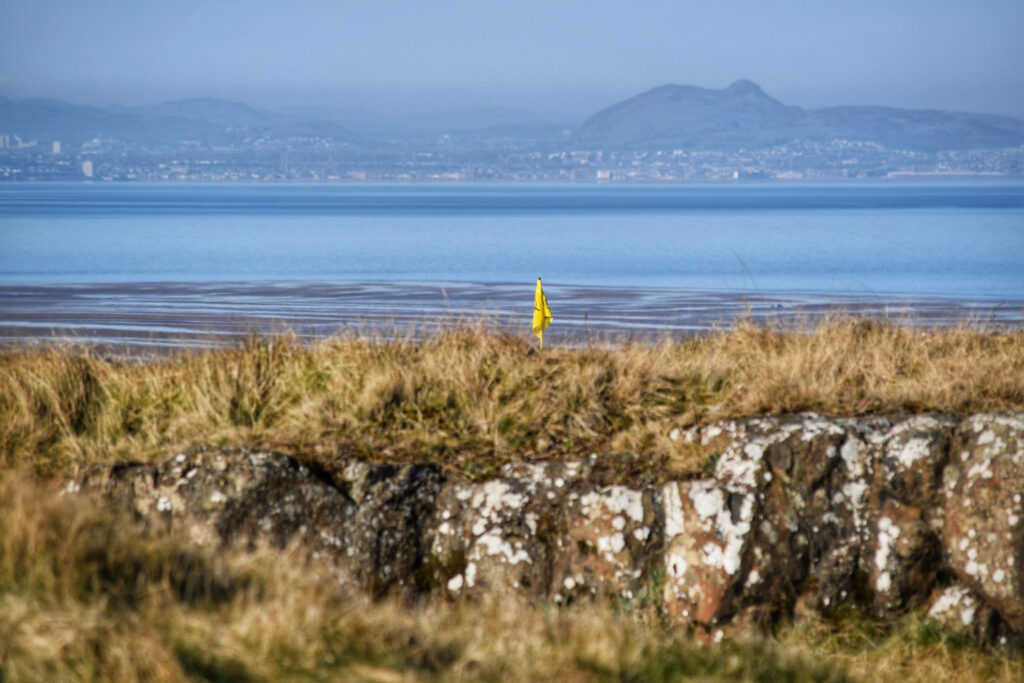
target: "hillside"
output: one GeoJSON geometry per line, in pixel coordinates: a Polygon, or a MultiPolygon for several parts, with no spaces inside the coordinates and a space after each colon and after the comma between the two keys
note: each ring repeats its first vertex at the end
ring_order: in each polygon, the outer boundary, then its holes
{"type": "Polygon", "coordinates": [[[152,114],[127,108],[102,108],[72,104],[58,99],[27,99],[19,100],[3,98],[0,102],[0,133],[19,135],[24,140],[60,140],[67,144],[78,144],[95,138],[114,139],[122,142],[155,146],[176,144],[184,140],[204,139],[214,141],[226,140],[222,127],[209,122],[175,116],[152,114]]]}
{"type": "Polygon", "coordinates": [[[664,85],[613,105],[591,116],[580,128],[574,140],[591,148],[614,149],[670,148],[701,149],[760,148],[799,141],[828,142],[838,139],[878,144],[887,147],[928,151],[975,148],[1011,147],[1024,144],[1024,121],[1012,117],[931,110],[911,110],[886,107],[850,106],[808,110],[784,104],[766,94],[760,87],[750,81],[740,80],[721,90],[677,85],[664,85]]]}
{"type": "Polygon", "coordinates": [[[293,114],[285,114],[257,108],[241,103],[216,99],[187,99],[140,107],[96,107],[73,104],[57,99],[16,99],[0,98],[0,133],[15,134],[26,140],[58,140],[75,145],[98,138],[145,146],[177,145],[187,141],[215,144],[239,143],[249,137],[262,135],[330,138],[337,142],[358,143],[361,138],[339,124],[293,114]]]}
{"type": "Polygon", "coordinates": [[[55,99],[0,99],[0,180],[78,181],[82,180],[232,182],[274,181],[415,182],[697,182],[742,179],[839,180],[914,177],[1024,178],[1024,120],[1006,116],[872,106],[845,106],[809,110],[779,101],[748,80],[740,80],[721,90],[667,84],[603,109],[579,125],[556,121],[522,108],[363,111],[359,109],[278,105],[262,108],[223,99],[193,98],[135,107],[78,105],[55,99]],[[92,162],[92,176],[81,172],[86,160],[92,162]],[[62,142],[55,154],[51,143],[62,142]]]}

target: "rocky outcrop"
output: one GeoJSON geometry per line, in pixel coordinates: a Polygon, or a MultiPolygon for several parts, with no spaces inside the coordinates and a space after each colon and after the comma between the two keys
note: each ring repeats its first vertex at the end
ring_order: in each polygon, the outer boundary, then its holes
{"type": "Polygon", "coordinates": [[[280,455],[233,450],[198,450],[156,465],[129,464],[93,471],[69,485],[123,501],[144,519],[199,542],[243,547],[296,544],[340,582],[379,595],[397,593],[413,598],[431,593],[463,598],[496,592],[554,604],[607,597],[655,608],[698,630],[755,626],[768,628],[807,613],[827,613],[852,607],[885,619],[915,611],[928,614],[940,624],[984,641],[1019,647],[1024,630],[1024,416],[982,413],[960,421],[938,415],[889,418],[839,419],[803,414],[724,421],[673,433],[707,456],[709,476],[650,485],[605,485],[595,475],[600,461],[522,463],[506,466],[496,478],[482,482],[457,481],[435,467],[348,462],[327,474],[280,455]]]}
{"type": "Polygon", "coordinates": [[[944,471],[942,536],[947,561],[962,583],[982,597],[984,604],[993,608],[1019,633],[1024,632],[1024,532],[1021,523],[1024,518],[1024,420],[1019,416],[975,416],[963,423],[955,435],[950,453],[950,464],[944,471]]]}

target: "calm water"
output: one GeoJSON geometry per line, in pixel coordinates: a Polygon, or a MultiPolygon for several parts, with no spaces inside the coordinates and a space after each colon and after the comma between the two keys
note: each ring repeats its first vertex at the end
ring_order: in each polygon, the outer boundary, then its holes
{"type": "Polygon", "coordinates": [[[691,334],[745,315],[775,321],[814,319],[835,310],[904,318],[916,324],[944,324],[964,320],[1020,327],[1024,308],[1024,186],[694,186],[690,187],[69,185],[0,185],[0,343],[32,343],[57,337],[133,347],[230,344],[250,332],[292,331],[311,339],[353,330],[427,330],[454,317],[486,316],[524,334],[532,314],[533,282],[541,274],[556,318],[546,337],[556,343],[575,343],[594,332],[691,334]]]}
{"type": "Polygon", "coordinates": [[[116,185],[0,184],[0,286],[149,282],[421,282],[532,283],[539,274],[552,284],[671,288],[752,294],[803,292],[831,295],[889,295],[1024,299],[1024,185],[750,186],[623,187],[601,186],[477,186],[116,185]]]}

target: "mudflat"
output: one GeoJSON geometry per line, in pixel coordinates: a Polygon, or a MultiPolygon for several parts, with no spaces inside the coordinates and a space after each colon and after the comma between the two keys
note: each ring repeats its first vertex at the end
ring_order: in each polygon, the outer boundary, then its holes
{"type": "MultiPolygon", "coordinates": [[[[142,349],[227,346],[252,333],[271,334],[289,331],[304,339],[318,339],[346,333],[416,336],[453,322],[484,319],[498,329],[528,332],[532,301],[531,283],[414,283],[370,282],[349,284],[296,282],[180,283],[146,283],[19,285],[0,286],[0,345],[66,341],[142,349]]],[[[663,288],[578,286],[544,283],[556,319],[545,337],[555,343],[577,344],[596,337],[687,336],[726,326],[743,316],[759,322],[786,324],[815,322],[835,313],[888,319],[916,325],[939,326],[963,323],[1001,328],[1019,327],[1024,319],[1024,298],[959,298],[897,295],[829,294],[797,292],[715,291],[663,288]]]]}

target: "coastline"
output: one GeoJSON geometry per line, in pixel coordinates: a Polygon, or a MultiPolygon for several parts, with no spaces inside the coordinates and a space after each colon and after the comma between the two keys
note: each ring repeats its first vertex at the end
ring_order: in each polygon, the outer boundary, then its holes
{"type": "MultiPolygon", "coordinates": [[[[82,343],[133,349],[213,348],[230,346],[252,334],[269,335],[291,332],[304,342],[357,332],[389,337],[426,335],[446,326],[481,322],[498,330],[527,334],[531,302],[529,285],[505,283],[426,282],[419,283],[379,282],[345,283],[269,281],[265,282],[181,282],[0,285],[0,347],[54,343],[82,343]]],[[[610,287],[544,283],[556,318],[545,337],[552,342],[573,345],[596,339],[686,337],[729,326],[740,318],[789,326],[811,325],[830,316],[844,315],[891,320],[917,326],[948,326],[961,324],[1000,329],[1019,329],[1024,323],[1024,298],[794,292],[724,291],[644,287],[610,287]]]]}

